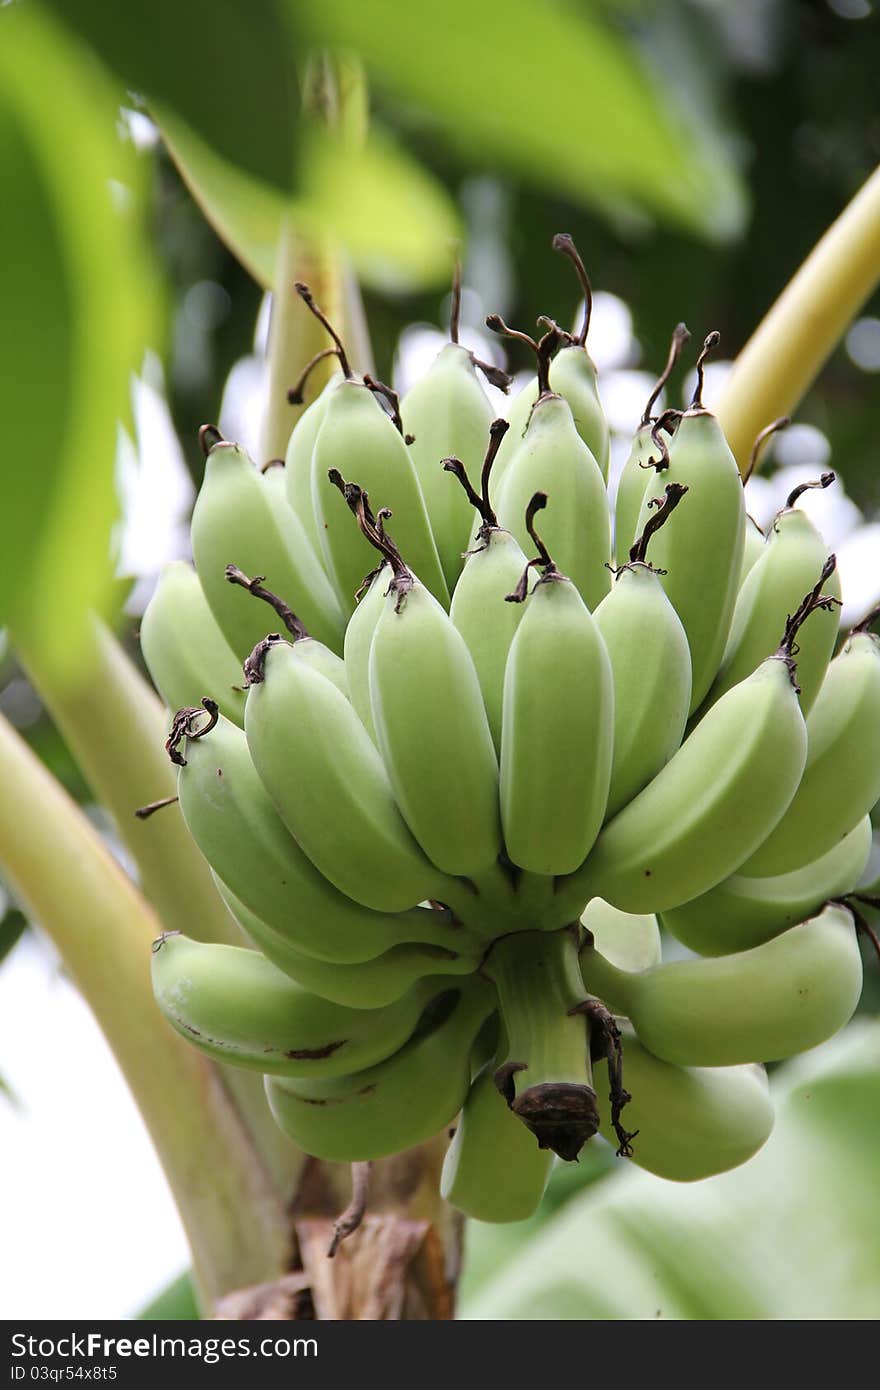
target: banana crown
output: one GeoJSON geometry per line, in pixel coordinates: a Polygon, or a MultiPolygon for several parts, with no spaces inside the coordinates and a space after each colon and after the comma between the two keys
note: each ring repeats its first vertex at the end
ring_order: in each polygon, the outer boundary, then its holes
{"type": "Polygon", "coordinates": [[[618,1154],[672,1180],[692,1181],[748,1160],[770,1133],[773,1112],[759,1064],[815,1046],[847,1023],[861,990],[857,888],[871,849],[870,812],[880,797],[880,642],[865,619],[833,658],[840,590],[834,560],[793,492],[764,539],[746,520],[742,481],[718,420],[702,405],[703,364],[718,335],[703,342],[693,403],[683,411],[657,406],[689,334],[678,324],[617,487],[613,529],[606,483],[609,433],[587,344],[593,291],[570,236],[553,243],[575,268],[584,308],[572,333],[543,316],[535,339],[491,314],[487,326],[533,356],[537,375],[496,421],[479,374],[502,387],[508,378],[458,343],[459,282],[455,283],[450,341],[404,399],[370,376],[356,377],[341,338],[303,284],[297,290],[330,339],[289,392],[301,404],[309,370],[334,357],[332,376],[293,427],[283,466],[266,475],[212,425],[201,432],[208,461],[191,528],[195,565],[166,568],[142,623],[143,656],[171,715],[167,751],[178,769],[182,815],[243,935],[240,947],[163,937],[153,956],[155,997],[172,1027],[214,1058],[263,1072],[276,1122],[306,1152],[331,1161],[364,1161],[412,1146],[457,1123],[441,1178],[445,1197],[478,1220],[524,1220],[540,1202],[553,1154],[572,1161],[585,1143],[611,1141],[618,1154]],[[663,960],[661,926],[696,952],[691,960],[663,960]]]}

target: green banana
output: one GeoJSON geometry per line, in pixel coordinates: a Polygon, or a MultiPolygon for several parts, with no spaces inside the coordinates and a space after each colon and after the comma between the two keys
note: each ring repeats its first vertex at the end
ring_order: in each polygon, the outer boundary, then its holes
{"type": "Polygon", "coordinates": [[[844,905],[830,903],[820,914],[751,949],[722,957],[671,962],[631,975],[610,964],[588,943],[580,954],[585,986],[616,1012],[627,1015],[645,1049],[668,1063],[685,1066],[727,1066],[781,1059],[809,1049],[830,1038],[849,1021],[858,1003],[862,985],[862,964],[852,915],[844,905]]]}
{"type": "Polygon", "coordinates": [[[163,567],[155,590],[142,617],[140,628],[141,650],[152,680],[170,710],[193,706],[208,692],[216,700],[223,715],[240,725],[243,721],[245,695],[240,664],[216,623],[194,569],[185,561],[173,561],[163,567]]]}
{"type": "Polygon", "coordinates": [[[355,595],[371,565],[371,548],[352,522],[344,499],[329,480],[329,473],[355,474],[363,491],[378,498],[394,514],[397,539],[423,584],[448,608],[449,595],[417,473],[403,437],[367,385],[349,379],[339,384],[330,399],[314,447],[312,459],[312,496],[326,565],[348,616],[354,608],[355,595]]]}
{"type": "Polygon", "coordinates": [[[604,827],[582,869],[557,886],[557,898],[575,903],[594,893],[628,912],[664,912],[708,891],[740,868],[778,823],[796,793],[806,760],[807,740],[806,729],[786,662],[773,656],[718,701],[653,781],[604,827]]]}
{"type": "Polygon", "coordinates": [[[747,513],[745,528],[743,554],[740,575],[740,592],[745,581],[751,571],[765,552],[766,538],[762,530],[751,516],[747,513]]]}
{"type": "MultiPolygon", "coordinates": [[[[297,643],[297,657],[331,681],[347,699],[349,695],[347,675],[344,660],[332,650],[311,636],[300,619],[279,596],[265,587],[261,582],[262,576],[250,578],[235,565],[227,565],[225,573],[227,581],[248,591],[251,595],[268,603],[290,635],[290,643],[297,643]]],[[[279,632],[268,635],[257,647],[261,651],[264,644],[284,641],[279,632]]],[[[251,659],[251,655],[244,661],[244,672],[247,679],[251,659]]]]}
{"type": "Polygon", "coordinates": [[[468,500],[443,476],[440,460],[449,456],[459,457],[467,469],[478,467],[484,455],[486,434],[492,419],[492,407],[477,377],[472,354],[455,341],[443,348],[426,375],[411,387],[400,405],[404,430],[413,437],[409,449],[421,485],[449,592],[451,594],[462,569],[462,553],[467,549],[472,517],[468,500]]]}
{"type": "Polygon", "coordinates": [[[273,929],[254,914],[217,879],[219,890],[236,920],[259,951],[274,965],[310,992],[334,1003],[358,1009],[381,1008],[398,1000],[418,981],[429,975],[456,976],[473,972],[479,964],[481,953],[463,930],[450,930],[450,948],[408,943],[394,946],[372,959],[357,963],[329,962],[298,951],[286,936],[273,929]],[[470,955],[455,949],[460,944],[471,944],[470,955]]]}
{"type": "Polygon", "coordinates": [[[638,522],[642,503],[650,477],[650,469],[660,458],[663,450],[655,434],[663,429],[672,434],[681,411],[666,410],[656,420],[652,412],[676,365],[690,334],[684,323],[679,323],[673,332],[666,364],[652,391],[633,439],[631,450],[619,477],[615,500],[615,525],[614,546],[617,564],[624,563],[636,538],[638,522]]]}
{"type": "Polygon", "coordinates": [[[636,529],[642,531],[665,481],[687,485],[690,495],[674,526],[663,528],[652,548],[652,561],[663,574],[663,586],[681,620],[689,641],[692,669],[691,713],[701,704],[717,672],[726,645],[738,591],[745,534],[745,510],[740,473],[716,418],[701,403],[703,363],[706,354],[719,339],[717,333],[708,336],[698,362],[698,384],[691,407],[682,415],[668,450],[668,464],[655,484],[648,483],[636,529]]]}
{"type": "Polygon", "coordinates": [[[495,1062],[490,1062],[473,1081],[464,1104],[442,1168],[440,1190],[442,1198],[473,1219],[489,1222],[525,1221],[537,1209],[549,1179],[553,1156],[550,1150],[537,1148],[533,1137],[507,1106],[494,1082],[495,1062]]]}
{"type": "Polygon", "coordinates": [[[376,958],[401,943],[412,942],[456,951],[457,931],[450,926],[449,916],[423,907],[398,914],[370,912],[341,893],[321,875],[284,826],[253,765],[244,732],[222,718],[208,736],[187,741],[185,764],[179,768],[178,788],[181,808],[189,832],[226,889],[299,952],[330,963],[353,964],[376,958]]]}
{"type": "Polygon", "coordinates": [[[369,685],[375,731],[396,799],[407,825],[429,859],[443,872],[473,879],[493,866],[501,849],[498,803],[498,764],[476,673],[466,643],[438,601],[391,555],[395,575],[375,629],[369,657],[369,685]]]}
{"type": "Polygon", "coordinates": [[[295,1081],[267,1076],[267,1095],[272,1112],[281,1129],[305,1152],[325,1161],[345,1162],[366,1161],[390,1155],[425,1142],[452,1121],[466,1099],[470,1084],[470,1057],[475,1038],[496,1004],[491,989],[477,977],[437,997],[406,1044],[384,1062],[345,1078],[295,1081]]]}
{"type": "Polygon", "coordinates": [[[604,958],[620,968],[629,971],[641,971],[661,962],[661,941],[657,918],[652,914],[633,915],[625,913],[598,898],[594,898],[581,915],[581,923],[591,934],[597,948],[604,958]]]}
{"type": "Polygon", "coordinates": [[[611,591],[595,610],[595,621],[610,661],[614,691],[613,756],[606,815],[610,819],[648,784],[679,748],[686,727],[691,691],[691,660],[686,632],[664,589],[660,578],[645,558],[649,540],[684,494],[682,486],[669,483],[664,504],[647,523],[646,531],[632,549],[629,560],[617,570],[611,591]]]}
{"type": "Polygon", "coordinates": [[[735,874],[701,897],[662,914],[663,926],[684,945],[704,956],[724,955],[757,946],[820,910],[824,903],[854,891],[869,859],[872,841],[871,817],[866,816],[822,857],[782,875],[759,878],[735,874]]]}
{"type": "Polygon", "coordinates": [[[289,1077],[336,1077],[370,1066],[390,1056],[408,1040],[428,1004],[448,986],[441,976],[420,979],[402,998],[381,1008],[348,1008],[311,994],[259,953],[248,948],[197,942],[181,935],[167,934],[154,943],[152,961],[153,991],[160,1010],[176,1030],[210,1056],[236,1066],[289,1077]]]}
{"type": "MultiPolygon", "coordinates": [[[[576,335],[566,332],[545,318],[538,323],[556,330],[561,347],[549,365],[549,381],[542,384],[541,373],[517,395],[509,413],[510,435],[499,453],[497,475],[500,479],[512,461],[518,445],[526,433],[535,404],[542,391],[549,389],[567,402],[578,434],[597,464],[604,483],[608,475],[610,448],[610,432],[598,393],[596,368],[585,347],[592,311],[592,289],[584,266],[570,235],[562,233],[553,238],[553,248],[573,262],[584,296],[584,315],[581,327],[576,335]]],[[[549,490],[549,485],[537,478],[531,491],[538,487],[549,490]]],[[[495,323],[488,323],[496,331],[495,323]]]]}
{"type": "Polygon", "coordinates": [[[500,754],[504,676],[510,646],[522,615],[522,605],[505,603],[505,595],[515,588],[527,564],[526,556],[512,534],[499,526],[489,499],[489,479],[498,448],[508,429],[507,421],[495,420],[490,428],[490,445],[483,464],[480,496],[470,485],[463,463],[457,458],[444,459],[444,467],[457,476],[481,519],[473,548],[466,557],[464,568],[452,596],[450,618],[465,640],[476,671],[495,748],[500,754]]]}
{"type": "Polygon", "coordinates": [[[297,657],[298,646],[281,643],[269,646],[255,663],[245,711],[245,729],[253,762],[284,823],[318,870],[343,893],[362,905],[383,912],[398,912],[428,900],[448,901],[452,883],[426,859],[401,817],[382,759],[350,703],[326,677],[297,657]]]}
{"type": "MultiPolygon", "coordinates": [[[[673,1066],[654,1057],[639,1042],[631,1027],[622,1024],[626,1080],[632,1098],[627,1110],[627,1120],[637,1132],[630,1161],[662,1178],[680,1182],[698,1181],[739,1166],[753,1156],[770,1136],[775,1115],[763,1069],[753,1065],[710,1068],[673,1066]]],[[[617,1140],[610,1125],[604,1121],[600,1132],[614,1146],[617,1140]]],[[[596,1062],[597,1081],[605,1062],[596,1062]]]]}
{"type": "Polygon", "coordinates": [[[561,570],[570,577],[592,612],[610,588],[610,523],[604,481],[596,460],[576,432],[570,406],[559,396],[543,392],[534,406],[525,435],[498,486],[496,508],[499,523],[512,533],[525,550],[531,541],[523,519],[529,502],[536,490],[547,493],[549,500],[543,527],[546,543],[561,570]]]}
{"type": "Polygon", "coordinates": [[[826,853],[870,811],[880,798],[880,639],[867,632],[854,631],[837,657],[831,663],[807,721],[808,749],[806,766],[797,793],[783,818],[742,866],[743,874],[760,877],[785,873],[826,853]]]}
{"type": "Polygon", "coordinates": [[[205,476],[192,516],[192,541],[195,566],[208,603],[230,646],[243,657],[267,631],[260,607],[225,581],[226,565],[235,564],[250,574],[265,577],[277,593],[281,593],[303,620],[310,633],[336,651],[341,651],[345,623],[342,610],[298,517],[289,507],[281,511],[267,477],[260,474],[242,449],[223,440],[211,426],[202,430],[203,445],[208,451],[205,476]]]}
{"type": "Polygon", "coordinates": [[[376,738],[369,692],[369,654],[376,625],[383,609],[388,586],[393,576],[391,568],[384,562],[365,582],[366,586],[347,625],[344,642],[344,660],[349,688],[349,697],[354,708],[374,743],[376,738]]]}
{"type": "MultiPolygon", "coordinates": [[[[320,393],[303,412],[292,430],[285,457],[284,481],[287,501],[302,523],[315,554],[321,555],[321,542],[312,500],[312,457],[318,432],[323,421],[330,396],[343,378],[341,373],[331,377],[320,393]]],[[[295,387],[291,394],[294,403],[300,403],[301,396],[295,387]]],[[[328,349],[329,354],[335,353],[335,349],[328,349]]]]}
{"type": "MultiPolygon", "coordinates": [[[[505,674],[502,718],[500,800],[505,847],[510,860],[524,870],[553,876],[572,872],[587,856],[604,818],[611,770],[614,702],[611,665],[598,627],[573,583],[558,570],[534,528],[534,513],[546,504],[546,495],[538,492],[530,501],[525,524],[538,549],[543,572],[526,603],[526,610],[511,643],[505,674]]],[[[510,597],[520,603],[526,598],[527,567],[520,590],[510,597]]]]}
{"type": "MultiPolygon", "coordinates": [[[[737,599],[727,644],[716,677],[701,709],[708,708],[723,693],[746,677],[776,646],[780,630],[803,596],[815,583],[829,555],[824,540],[806,514],[794,507],[798,497],[809,483],[794,490],[785,507],[774,519],[762,554],[743,582],[737,599]]],[[[834,609],[816,611],[802,628],[798,641],[798,678],[801,706],[806,717],[817,696],[832,654],[839,626],[834,609]]],[[[828,593],[840,600],[840,581],[836,572],[828,579],[828,593]]],[[[834,480],[834,473],[826,473],[815,486],[826,487],[834,480]]]]}

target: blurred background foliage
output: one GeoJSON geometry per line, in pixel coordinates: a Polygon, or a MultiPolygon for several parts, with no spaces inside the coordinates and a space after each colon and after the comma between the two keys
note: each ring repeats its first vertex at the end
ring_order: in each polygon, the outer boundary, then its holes
{"type": "MultiPolygon", "coordinates": [[[[48,646],[72,654],[87,602],[118,613],[131,581],[112,577],[107,558],[118,508],[113,489],[118,420],[130,424],[130,377],[148,348],[161,359],[171,418],[194,484],[201,479],[197,427],[216,417],[229,370],[253,352],[255,322],[273,275],[278,227],[288,213],[305,234],[343,246],[360,279],[378,375],[390,381],[401,334],[412,323],[444,325],[455,242],[464,244],[465,283],[479,287],[480,302],[527,329],[542,312],[568,323],[575,306],[569,267],[548,248],[562,228],[574,235],[597,289],[617,296],[633,315],[629,367],[652,371],[664,361],[671,326],[683,318],[697,338],[718,327],[725,356],[733,358],[802,260],[880,160],[880,29],[873,0],[567,0],[409,6],[390,0],[226,0],[135,0],[115,9],[98,0],[15,0],[0,6],[0,161],[12,211],[0,231],[1,369],[6,436],[0,533],[6,561],[0,581],[0,624],[37,623],[48,646]],[[309,53],[332,46],[344,99],[327,111],[309,53]],[[361,63],[369,80],[369,123],[359,78],[361,63]]],[[[880,295],[875,295],[804,401],[796,417],[823,431],[848,492],[870,520],[879,510],[880,295]]],[[[0,707],[78,801],[90,800],[83,777],[6,645],[0,642],[0,707]]],[[[559,1176],[544,1216],[605,1166],[559,1176]]],[[[14,905],[0,922],[0,959],[10,951],[24,924],[14,905]]],[[[880,991],[871,971],[862,1009],[876,1012],[880,991]]],[[[127,647],[138,658],[131,617],[123,620],[127,647]]]]}

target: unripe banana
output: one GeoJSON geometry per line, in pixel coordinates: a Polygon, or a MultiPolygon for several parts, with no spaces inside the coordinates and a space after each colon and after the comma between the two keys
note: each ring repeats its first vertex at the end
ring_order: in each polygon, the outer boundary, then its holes
{"type": "MultiPolygon", "coordinates": [[[[404,430],[414,438],[408,449],[421,485],[449,592],[451,594],[462,569],[462,554],[467,548],[472,522],[472,513],[466,497],[444,474],[439,461],[450,456],[457,456],[468,470],[478,470],[484,454],[486,437],[492,417],[492,408],[477,376],[471,352],[452,341],[443,348],[425,376],[412,386],[400,405],[404,430]]],[[[396,517],[395,534],[401,536],[396,517]]]]}
{"type": "Polygon", "coordinates": [[[851,913],[843,905],[829,904],[819,915],[750,950],[717,958],[669,962],[640,973],[627,974],[607,962],[589,945],[580,953],[585,986],[616,1012],[627,1015],[644,1047],[666,1062],[684,1066],[725,1066],[782,1059],[809,1049],[830,1038],[848,1022],[857,1006],[862,986],[862,963],[851,913]]]}
{"type": "Polygon", "coordinates": [[[351,702],[374,744],[376,740],[369,689],[369,656],[376,625],[383,610],[385,597],[393,575],[390,566],[384,562],[369,580],[368,586],[361,596],[347,626],[344,641],[344,660],[351,702]]]}
{"type": "Polygon", "coordinates": [[[526,432],[498,486],[496,508],[499,522],[527,549],[530,541],[524,518],[529,501],[537,490],[546,493],[549,499],[542,529],[544,539],[560,570],[571,578],[592,611],[610,589],[610,523],[604,480],[594,456],[577,433],[570,407],[560,396],[543,394],[535,405],[526,432]]]}
{"type": "MultiPolygon", "coordinates": [[[[539,369],[538,377],[524,389],[514,401],[509,416],[511,428],[507,444],[500,453],[497,474],[499,478],[512,460],[518,443],[525,433],[536,401],[541,392],[548,389],[564,398],[570,406],[576,429],[600,468],[604,482],[608,475],[610,444],[609,428],[598,394],[596,368],[586,348],[592,310],[592,289],[583,262],[571,237],[563,232],[553,238],[553,248],[572,262],[584,297],[584,313],[581,327],[576,335],[559,329],[551,320],[543,319],[538,322],[555,330],[562,345],[549,366],[549,382],[539,369]]],[[[549,490],[549,485],[537,479],[532,489],[549,490]]],[[[498,330],[493,322],[489,326],[498,330]]]]}
{"type": "Polygon", "coordinates": [[[594,898],[581,915],[581,923],[592,935],[596,948],[606,960],[626,971],[642,971],[660,963],[662,951],[660,934],[656,916],[649,914],[636,915],[625,913],[598,898],[594,898]]]}
{"type": "Polygon", "coordinates": [[[514,864],[538,874],[557,875],[572,872],[587,856],[604,818],[611,766],[614,719],[614,698],[611,667],[598,627],[574,585],[553,566],[548,566],[526,603],[526,610],[512,641],[505,673],[501,747],[501,815],[506,852],[514,864]]]}
{"type": "Polygon", "coordinates": [[[330,379],[320,393],[302,413],[292,430],[285,457],[284,481],[287,501],[302,523],[315,553],[321,555],[321,542],[312,499],[312,458],[317,435],[324,418],[330,396],[343,378],[338,373],[330,379]]]}
{"type": "Polygon", "coordinates": [[[753,568],[765,553],[766,539],[764,533],[752,517],[747,513],[746,518],[743,554],[740,575],[740,592],[747,577],[753,568]]]}
{"type": "Polygon", "coordinates": [[[297,645],[277,644],[266,650],[261,680],[250,686],[245,713],[245,729],[253,762],[284,823],[318,870],[349,898],[378,911],[397,912],[427,900],[447,901],[450,882],[425,858],[400,815],[382,759],[351,705],[329,680],[297,657],[297,645]]]}
{"type": "Polygon", "coordinates": [[[631,450],[619,478],[615,502],[615,529],[614,546],[617,565],[625,562],[638,533],[638,522],[642,504],[648,484],[652,481],[649,468],[661,459],[662,447],[658,440],[658,433],[662,428],[671,434],[680,415],[680,411],[666,410],[656,421],[651,414],[670,377],[690,334],[684,323],[679,323],[673,332],[666,364],[647,401],[641,421],[633,439],[631,450]]]}
{"type": "Polygon", "coordinates": [[[290,508],[279,509],[272,494],[273,484],[257,471],[243,450],[205,430],[202,437],[209,449],[204,479],[192,517],[192,540],[195,566],[208,603],[231,648],[242,658],[266,632],[265,615],[249,595],[226,581],[226,565],[240,566],[247,574],[264,576],[275,592],[281,594],[302,619],[310,633],[336,651],[341,651],[344,626],[342,609],[299,520],[290,508]]]}
{"type": "Polygon", "coordinates": [[[347,615],[353,611],[356,594],[375,557],[350,517],[345,501],[327,475],[335,470],[347,477],[354,475],[362,489],[377,499],[395,515],[395,537],[416,574],[446,608],[449,596],[416,470],[400,433],[367,385],[347,379],[332,392],[314,447],[312,459],[312,496],[325,561],[347,615]]]}
{"type": "MultiPolygon", "coordinates": [[[[737,598],[731,628],[721,664],[702,708],[708,708],[721,694],[745,678],[767,656],[774,651],[787,616],[795,610],[802,596],[815,585],[829,554],[821,535],[803,511],[796,510],[790,498],[788,506],[775,517],[761,556],[744,581],[737,598]]],[[[838,630],[837,612],[832,608],[815,611],[801,629],[798,639],[798,680],[801,706],[806,717],[816,699],[832,654],[838,630]]],[[[830,578],[825,590],[840,600],[840,581],[836,571],[830,578]]],[[[834,481],[834,474],[825,474],[822,481],[834,481]]]]}
{"type": "Polygon", "coordinates": [[[719,700],[657,776],[603,829],[581,871],[556,887],[566,903],[596,894],[628,912],[662,912],[699,896],[738,870],[778,823],[796,793],[806,760],[807,731],[785,659],[772,657],[719,700]]]}
{"type": "Polygon", "coordinates": [[[241,665],[218,627],[194,569],[185,561],[173,561],[163,567],[155,590],[141,620],[140,638],[143,657],[155,685],[170,710],[196,705],[208,693],[215,699],[223,715],[239,725],[243,723],[245,693],[242,687],[241,665]]]}
{"type": "Polygon", "coordinates": [[[394,946],[375,958],[358,963],[327,962],[296,950],[288,937],[276,931],[256,916],[218,880],[218,887],[230,910],[246,934],[268,960],[309,992],[335,1003],[357,1009],[381,1008],[402,998],[416,982],[430,975],[456,976],[473,972],[479,964],[480,951],[465,954],[455,951],[460,939],[470,940],[465,932],[449,931],[451,949],[422,944],[402,944],[394,946]]]}
{"type": "Polygon", "coordinates": [[[387,1060],[359,1073],[337,1079],[292,1081],[267,1076],[267,1094],[272,1112],[281,1129],[305,1152],[322,1160],[338,1162],[369,1161],[424,1143],[452,1120],[464,1102],[470,1086],[470,1053],[480,1028],[495,1006],[494,994],[484,981],[474,978],[439,996],[425,1013],[407,1043],[387,1060]]]}
{"type": "MultiPolygon", "coordinates": [[[[626,1083],[632,1098],[627,1108],[627,1121],[637,1133],[630,1161],[656,1175],[677,1182],[697,1181],[731,1169],[747,1161],[763,1146],[773,1127],[774,1113],[763,1068],[752,1065],[710,1068],[672,1066],[656,1058],[642,1046],[630,1026],[622,1025],[626,1083]]],[[[616,1147],[617,1139],[608,1122],[602,1122],[602,1135],[616,1147]]],[[[597,1084],[605,1066],[604,1060],[596,1064],[597,1084]]]]}
{"type": "Polygon", "coordinates": [[[469,554],[452,598],[450,618],[465,641],[476,671],[489,724],[496,750],[500,752],[501,744],[504,677],[510,646],[523,613],[522,604],[505,603],[505,596],[514,589],[528,562],[517,540],[507,531],[499,527],[490,527],[480,536],[474,549],[469,554]]]}
{"type": "Polygon", "coordinates": [[[340,893],[317,870],[283,824],[254,767],[244,732],[222,718],[209,735],[188,742],[178,781],[181,808],[187,827],[215,873],[223,878],[224,887],[300,952],[334,963],[355,963],[369,960],[404,942],[419,942],[457,951],[458,932],[450,926],[448,916],[423,907],[399,914],[371,912],[340,893]]]}
{"type": "Polygon", "coordinates": [[[508,1107],[494,1083],[496,1064],[493,1060],[477,1076],[468,1093],[443,1165],[440,1188],[441,1196],[459,1210],[478,1221],[505,1222],[526,1220],[538,1208],[549,1178],[553,1156],[551,1151],[538,1148],[532,1135],[508,1107]]]}
{"type": "Polygon", "coordinates": [[[372,1065],[396,1052],[411,1035],[429,1002],[448,987],[442,977],[423,978],[401,999],[382,1008],[346,1008],[308,992],[259,953],[246,948],[198,942],[173,933],[159,938],[153,947],[152,972],[154,994],[160,1010],[175,1029],[208,1055],[236,1066],[287,1077],[337,1077],[372,1065]]]}
{"type": "Polygon", "coordinates": [[[395,796],[408,827],[430,860],[445,873],[474,878],[494,865],[501,848],[498,802],[498,765],[477,676],[466,643],[438,601],[405,571],[396,574],[375,629],[368,662],[372,714],[377,737],[395,796]]]}
{"type": "Polygon", "coordinates": [[[797,794],[773,832],[741,868],[743,873],[754,877],[786,873],[804,863],[825,854],[870,811],[880,798],[880,639],[867,632],[854,632],[831,664],[807,722],[808,744],[807,762],[797,794]]]}
{"type": "Polygon", "coordinates": [[[757,946],[819,911],[824,903],[854,891],[869,859],[872,841],[871,817],[865,816],[860,823],[821,858],[780,876],[749,877],[741,873],[732,876],[701,897],[663,914],[663,926],[688,948],[704,956],[724,955],[757,946]]]}
{"type": "Polygon", "coordinates": [[[652,547],[652,563],[663,572],[663,585],[687,632],[692,664],[691,712],[701,703],[718,669],[727,640],[739,586],[745,530],[745,510],[741,476],[717,420],[700,404],[699,389],[694,403],[681,418],[669,449],[669,464],[646,490],[636,530],[641,531],[650,517],[650,506],[670,481],[689,487],[687,506],[681,508],[675,524],[663,528],[652,547]]]}
{"type": "MultiPolygon", "coordinates": [[[[679,748],[686,727],[691,691],[691,667],[688,640],[680,620],[664,590],[661,579],[644,557],[645,542],[637,557],[617,570],[612,590],[600,604],[593,615],[610,660],[614,691],[613,759],[606,814],[610,819],[651,781],[679,748]]],[[[651,519],[654,526],[682,496],[672,488],[661,511],[651,519]]],[[[677,517],[668,524],[676,526],[677,517]]]]}

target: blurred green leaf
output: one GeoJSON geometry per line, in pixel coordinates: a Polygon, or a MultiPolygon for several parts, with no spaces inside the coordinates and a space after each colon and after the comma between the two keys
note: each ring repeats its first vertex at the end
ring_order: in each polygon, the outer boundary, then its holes
{"type": "Polygon", "coordinates": [[[470,0],[447,0],[442,6],[402,6],[392,0],[283,0],[290,19],[314,43],[356,50],[380,85],[398,97],[432,113],[469,165],[486,166],[496,161],[584,204],[645,210],[713,238],[729,237],[741,229],[745,214],[745,193],[722,147],[694,141],[695,124],[648,75],[625,31],[612,25],[596,4],[535,4],[530,0],[475,4],[470,0]]]}
{"type": "MultiPolygon", "coordinates": [[[[831,1043],[781,1068],[774,1078],[778,1125],[764,1149],[741,1169],[692,1185],[671,1184],[631,1167],[570,1202],[464,1303],[460,1317],[478,1319],[873,1320],[880,1300],[880,1192],[876,1180],[876,1156],[880,1140],[880,1023],[859,1021],[831,1043]]],[[[477,1246],[483,1231],[477,1227],[470,1237],[477,1246]]]]}
{"type": "Polygon", "coordinates": [[[23,934],[28,925],[27,918],[18,908],[10,907],[5,912],[0,923],[0,965],[8,956],[23,934]]]}
{"type": "Polygon", "coordinates": [[[248,0],[246,7],[233,0],[145,0],[128,0],[121,6],[108,5],[105,0],[49,0],[53,8],[91,45],[127,88],[157,106],[171,111],[222,156],[258,179],[285,191],[291,187],[294,169],[295,139],[300,102],[294,66],[289,57],[290,37],[275,0],[248,0]]]}
{"type": "Polygon", "coordinates": [[[173,1280],[150,1300],[151,1301],[135,1315],[137,1320],[155,1321],[160,1320],[199,1320],[200,1314],[190,1271],[185,1271],[173,1280]]]}
{"type": "Polygon", "coordinates": [[[23,626],[61,672],[76,669],[86,609],[108,607],[111,582],[108,544],[117,509],[112,479],[119,417],[127,415],[130,374],[156,327],[157,287],[153,280],[140,218],[142,170],[132,149],[118,138],[116,100],[90,57],[41,10],[16,5],[0,10],[0,163],[4,172],[4,216],[0,233],[0,303],[3,307],[3,332],[0,336],[0,378],[4,395],[3,507],[0,511],[0,545],[4,559],[0,581],[0,617],[14,630],[23,626]]]}
{"type": "Polygon", "coordinates": [[[276,248],[285,211],[290,208],[295,226],[309,235],[342,243],[361,281],[376,289],[406,290],[436,284],[447,278],[460,228],[455,210],[443,187],[382,130],[372,128],[363,145],[313,128],[303,132],[300,191],[292,202],[221,157],[167,110],[156,112],[168,149],[196,201],[217,232],[261,286],[271,287],[276,265],[276,248]]]}

